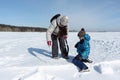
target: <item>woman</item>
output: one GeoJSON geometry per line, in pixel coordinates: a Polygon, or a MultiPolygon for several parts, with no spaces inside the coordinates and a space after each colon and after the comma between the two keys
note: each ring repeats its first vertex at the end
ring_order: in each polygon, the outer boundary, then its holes
{"type": "Polygon", "coordinates": [[[58,58],[58,42],[59,42],[61,53],[63,58],[68,59],[68,53],[66,53],[66,50],[65,39],[67,39],[68,31],[69,31],[68,28],[68,17],[67,16],[63,16],[59,14],[55,15],[51,20],[51,24],[47,31],[46,35],[47,41],[48,46],[52,46],[52,57],[56,59],[58,58]]]}

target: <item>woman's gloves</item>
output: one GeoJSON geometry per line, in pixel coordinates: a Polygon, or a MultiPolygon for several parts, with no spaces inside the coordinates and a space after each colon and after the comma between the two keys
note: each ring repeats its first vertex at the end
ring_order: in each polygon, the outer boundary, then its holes
{"type": "Polygon", "coordinates": [[[48,46],[51,46],[52,45],[52,41],[47,41],[48,46]]]}

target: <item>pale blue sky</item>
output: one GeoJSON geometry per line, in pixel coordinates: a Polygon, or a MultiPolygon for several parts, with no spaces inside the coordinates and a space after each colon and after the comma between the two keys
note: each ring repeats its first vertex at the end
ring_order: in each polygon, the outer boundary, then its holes
{"type": "Polygon", "coordinates": [[[20,26],[28,26],[41,27],[45,27],[45,28],[49,27],[50,23],[49,21],[51,17],[55,14],[60,13],[69,17],[69,25],[70,29],[80,30],[81,27],[83,27],[87,30],[97,31],[120,31],[120,0],[0,0],[0,24],[6,24],[20,26]]]}

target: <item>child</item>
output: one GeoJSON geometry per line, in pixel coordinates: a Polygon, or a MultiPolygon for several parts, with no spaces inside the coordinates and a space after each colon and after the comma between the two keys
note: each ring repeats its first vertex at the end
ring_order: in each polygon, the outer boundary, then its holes
{"type": "Polygon", "coordinates": [[[87,64],[86,66],[83,62],[87,62],[91,63],[92,61],[91,62],[88,58],[90,51],[90,43],[89,45],[90,36],[87,34],[85,34],[82,39],[81,38],[79,42],[77,42],[77,45],[76,43],[75,48],[77,48],[78,55],[74,58],[72,62],[78,67],[80,68],[80,71],[89,71],[88,66],[87,68],[87,64]]]}
{"type": "Polygon", "coordinates": [[[78,34],[78,36],[80,40],[75,46],[76,49],[77,47],[77,51],[80,56],[81,56],[82,60],[81,61],[85,62],[92,63],[92,61],[88,59],[88,58],[90,51],[90,45],[89,40],[90,42],[90,36],[87,34],[86,33],[84,28],[81,28],[81,29],[78,34]]]}

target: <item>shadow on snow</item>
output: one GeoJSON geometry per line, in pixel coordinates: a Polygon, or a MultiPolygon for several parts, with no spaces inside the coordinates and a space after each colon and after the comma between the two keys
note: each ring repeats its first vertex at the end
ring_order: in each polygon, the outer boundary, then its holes
{"type": "MultiPolygon", "coordinates": [[[[37,54],[41,54],[47,57],[52,58],[52,53],[44,49],[34,48],[30,47],[29,49],[28,47],[28,52],[32,55],[36,57],[37,59],[42,60],[37,54]]],[[[73,56],[69,55],[69,59],[65,60],[71,63],[73,58],[75,58],[73,56]]],[[[61,55],[59,52],[58,56],[61,57],[60,55],[61,55]]]]}
{"type": "Polygon", "coordinates": [[[46,50],[37,48],[31,48],[33,47],[29,48],[28,47],[28,52],[32,55],[39,59],[40,60],[39,56],[37,56],[37,54],[41,54],[47,57],[50,57],[51,59],[51,52],[50,52],[46,50]]]}

